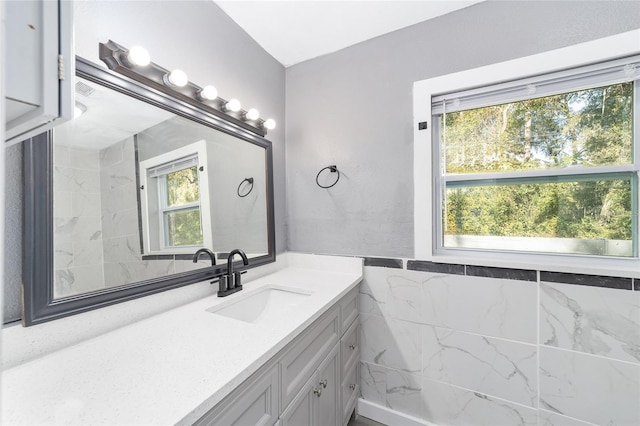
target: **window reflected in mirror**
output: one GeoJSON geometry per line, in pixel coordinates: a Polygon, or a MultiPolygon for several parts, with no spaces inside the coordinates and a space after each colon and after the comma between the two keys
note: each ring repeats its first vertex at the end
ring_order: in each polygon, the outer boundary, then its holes
{"type": "Polygon", "coordinates": [[[235,248],[241,248],[251,257],[268,255],[268,222],[266,152],[264,148],[138,100],[77,76],[76,93],[79,112],[76,118],[57,127],[54,132],[53,185],[54,247],[54,298],[58,299],[171,275],[209,266],[208,262],[192,263],[191,256],[198,248],[207,247],[221,256],[235,248]],[[254,188],[246,198],[237,196],[238,184],[248,177],[255,179],[254,188]]]}

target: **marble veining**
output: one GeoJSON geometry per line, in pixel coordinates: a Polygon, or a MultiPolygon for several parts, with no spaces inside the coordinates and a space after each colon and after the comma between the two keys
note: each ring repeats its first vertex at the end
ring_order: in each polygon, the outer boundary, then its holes
{"type": "Polygon", "coordinates": [[[386,369],[378,365],[366,362],[360,362],[360,380],[361,394],[363,399],[382,405],[386,405],[386,369]]]}
{"type": "Polygon", "coordinates": [[[362,361],[373,363],[411,373],[419,373],[421,369],[421,358],[422,346],[420,329],[421,325],[373,315],[361,314],[360,340],[362,361]]]}
{"type": "Polygon", "coordinates": [[[421,393],[422,389],[421,376],[391,369],[387,369],[385,377],[386,391],[386,407],[418,417],[423,417],[423,411],[421,393]]]}
{"type": "Polygon", "coordinates": [[[541,426],[593,426],[593,424],[581,421],[558,414],[540,409],[538,413],[539,422],[538,425],[541,426]]]}
{"type": "Polygon", "coordinates": [[[364,269],[364,278],[359,291],[359,311],[363,313],[382,316],[387,310],[386,306],[388,289],[386,283],[386,278],[389,270],[382,268],[372,268],[368,267],[364,269]]]}
{"type": "Polygon", "coordinates": [[[419,417],[423,416],[422,388],[421,375],[404,372],[365,362],[361,362],[360,374],[360,378],[362,398],[368,401],[408,414],[419,417]]]}
{"type": "Polygon", "coordinates": [[[422,323],[422,303],[424,303],[422,293],[424,282],[416,272],[405,271],[403,274],[388,274],[386,277],[386,287],[387,312],[393,318],[406,321],[422,323]]]}
{"type": "Polygon", "coordinates": [[[640,425],[640,292],[628,291],[630,285],[639,281],[622,278],[539,272],[543,282],[537,282],[536,271],[466,266],[466,275],[447,272],[446,267],[428,262],[409,261],[406,270],[366,266],[360,294],[362,366],[361,371],[362,398],[439,425],[534,425],[545,426],[640,425]],[[410,338],[416,326],[420,327],[421,342],[410,338]],[[413,356],[420,354],[420,370],[413,356]],[[422,399],[422,404],[415,403],[418,393],[422,399]]]}
{"type": "Polygon", "coordinates": [[[523,425],[532,426],[537,424],[537,415],[536,410],[482,394],[424,378],[423,383],[423,393],[425,416],[427,420],[435,424],[464,426],[475,425],[523,425]]]}
{"type": "Polygon", "coordinates": [[[540,351],[540,402],[542,407],[549,411],[601,425],[636,425],[640,423],[640,365],[549,347],[541,346],[540,351]]]}
{"type": "Polygon", "coordinates": [[[537,353],[535,345],[524,344],[465,333],[425,326],[423,330],[423,372],[425,377],[452,384],[483,393],[503,398],[529,406],[536,407],[537,394],[536,371],[537,353]]]}
{"type": "Polygon", "coordinates": [[[530,343],[536,343],[537,327],[536,323],[537,311],[535,301],[537,297],[536,283],[525,281],[466,276],[449,275],[426,273],[423,289],[423,319],[425,324],[482,334],[489,336],[510,339],[530,343]]]}
{"type": "Polygon", "coordinates": [[[73,148],[57,145],[55,149],[54,186],[54,298],[73,295],[104,288],[102,261],[103,257],[102,242],[101,219],[100,181],[98,151],[73,148]]]}
{"type": "Polygon", "coordinates": [[[640,293],[607,288],[576,286],[564,284],[540,283],[540,343],[547,345],[589,353],[627,361],[640,362],[640,293]]]}

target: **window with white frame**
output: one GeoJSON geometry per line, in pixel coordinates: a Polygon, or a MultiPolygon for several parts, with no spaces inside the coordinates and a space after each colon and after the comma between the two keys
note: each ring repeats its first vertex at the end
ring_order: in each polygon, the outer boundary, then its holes
{"type": "Polygon", "coordinates": [[[640,127],[638,116],[640,109],[640,56],[632,56],[473,87],[461,82],[460,91],[450,81],[448,89],[437,94],[433,83],[430,87],[430,197],[431,240],[428,260],[468,263],[480,263],[498,266],[513,266],[536,257],[538,269],[541,263],[587,262],[591,259],[627,260],[638,261],[638,175],[640,171],[640,127]]]}
{"type": "Polygon", "coordinates": [[[212,247],[211,235],[206,144],[203,140],[140,162],[140,169],[142,212],[142,223],[144,254],[168,254],[191,253],[199,247],[212,247]]]}

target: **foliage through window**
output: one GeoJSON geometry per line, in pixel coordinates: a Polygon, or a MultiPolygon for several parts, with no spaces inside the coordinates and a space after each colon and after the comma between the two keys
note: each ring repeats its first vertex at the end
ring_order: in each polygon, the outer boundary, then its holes
{"type": "MultiPolygon", "coordinates": [[[[638,104],[637,81],[621,81],[584,88],[584,75],[576,81],[574,71],[547,78],[555,85],[542,96],[537,92],[540,87],[544,93],[544,80],[523,86],[518,95],[504,86],[441,96],[434,100],[434,141],[439,141],[435,150],[439,232],[438,247],[449,248],[630,257],[637,257],[638,172],[639,166],[636,154],[634,112],[638,104]]],[[[611,80],[620,80],[619,73],[611,72],[611,80]]]]}
{"type": "Polygon", "coordinates": [[[196,247],[211,246],[211,232],[208,196],[208,176],[206,164],[206,144],[201,141],[140,162],[143,234],[144,254],[165,253],[192,253],[196,247]]]}

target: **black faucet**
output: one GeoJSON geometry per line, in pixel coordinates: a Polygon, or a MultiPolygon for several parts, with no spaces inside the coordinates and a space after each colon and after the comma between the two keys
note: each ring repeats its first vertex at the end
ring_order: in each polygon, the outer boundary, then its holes
{"type": "Polygon", "coordinates": [[[240,255],[245,266],[249,264],[246,254],[241,249],[234,249],[229,253],[227,261],[227,273],[220,278],[218,296],[220,297],[224,297],[239,291],[242,290],[241,279],[241,275],[247,271],[237,272],[233,272],[233,259],[236,254],[240,255]]]}
{"type": "Polygon", "coordinates": [[[216,265],[216,259],[214,253],[210,250],[206,248],[202,248],[198,250],[197,250],[193,257],[193,263],[197,263],[198,259],[201,254],[205,253],[210,257],[212,264],[212,266],[216,265]]]}

